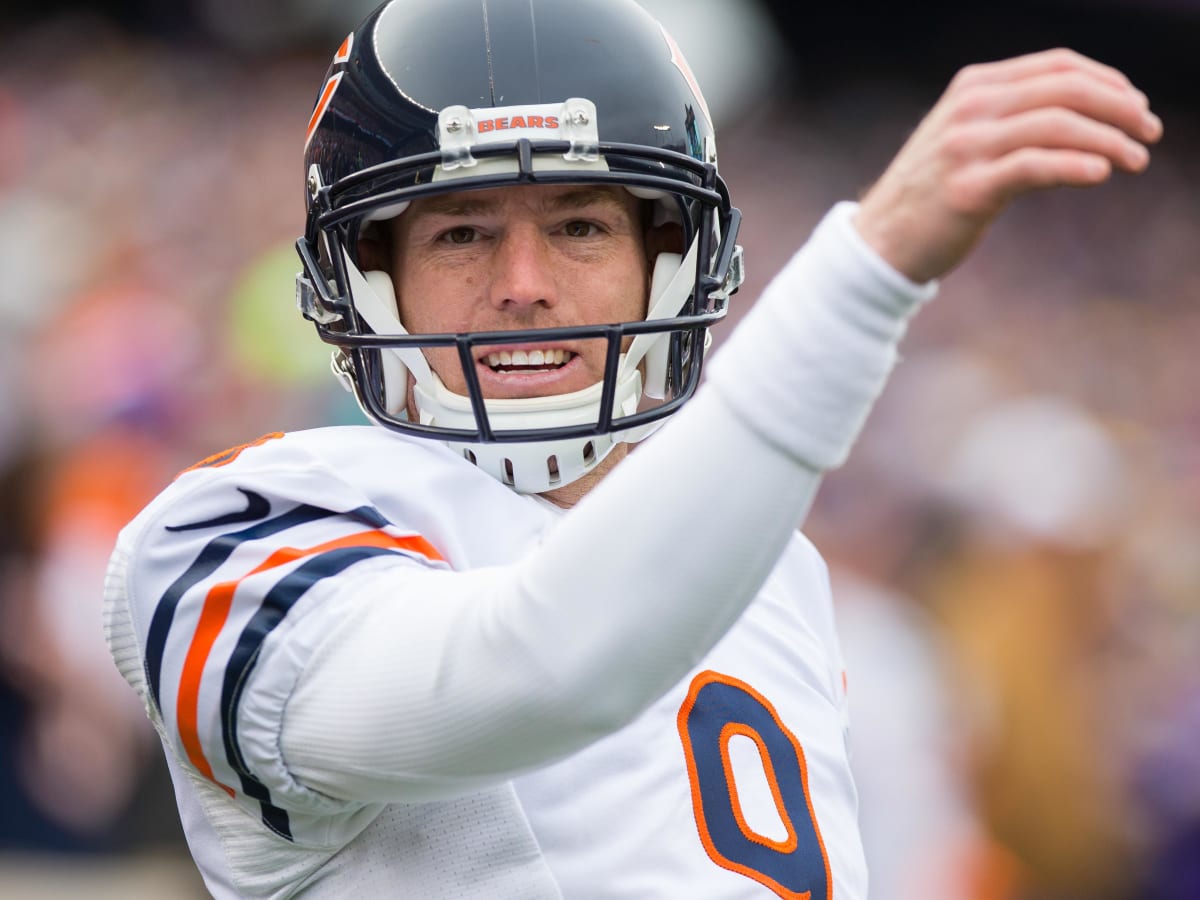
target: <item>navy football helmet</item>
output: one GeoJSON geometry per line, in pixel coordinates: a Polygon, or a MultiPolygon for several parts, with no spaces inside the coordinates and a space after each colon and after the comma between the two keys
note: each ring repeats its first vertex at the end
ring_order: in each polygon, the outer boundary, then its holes
{"type": "Polygon", "coordinates": [[[376,9],[337,51],[311,116],[305,149],[307,212],[305,235],[296,243],[304,269],[298,277],[298,303],[324,340],[334,346],[334,367],[372,420],[401,432],[439,439],[520,492],[539,493],[569,483],[594,468],[617,443],[640,440],[685,402],[697,389],[709,327],[725,315],[729,296],[742,284],[739,215],[718,172],[714,131],[705,102],[678,47],[662,27],[632,0],[393,0],[376,9]],[[650,262],[653,273],[644,319],[567,328],[413,335],[403,326],[389,273],[362,270],[358,240],[374,223],[403,214],[410,202],[437,194],[514,185],[564,183],[620,186],[652,206],[656,219],[681,225],[682,253],[663,253],[650,262]],[[607,366],[602,382],[573,394],[525,399],[484,399],[475,366],[483,347],[585,340],[605,342],[607,366]],[[465,396],[448,391],[421,351],[439,347],[456,347],[467,387],[465,396]]]}

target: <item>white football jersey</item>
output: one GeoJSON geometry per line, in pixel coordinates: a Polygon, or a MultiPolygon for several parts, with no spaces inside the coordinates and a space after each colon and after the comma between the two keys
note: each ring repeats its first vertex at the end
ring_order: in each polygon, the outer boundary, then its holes
{"type": "Polygon", "coordinates": [[[696,669],[631,724],[564,761],[516,779],[516,789],[544,855],[569,898],[708,898],[722,900],[781,897],[866,898],[866,876],[857,823],[857,796],[848,766],[844,676],[833,624],[824,562],[798,532],[770,579],[746,613],[696,669]]]}
{"type": "MultiPolygon", "coordinates": [[[[505,565],[535,548],[564,514],[543,500],[514,494],[437,444],[407,439],[370,426],[276,435],[211,459],[182,475],[123,532],[110,570],[107,593],[110,640],[118,666],[143,697],[163,739],[192,851],[214,896],[321,896],[651,898],[865,897],[865,875],[845,739],[843,676],[824,565],[810,545],[797,534],[755,601],[692,672],[627,725],[561,760],[432,800],[375,803],[331,797],[300,783],[281,755],[278,739],[294,687],[327,636],[355,611],[355,586],[385,575],[402,588],[406,573],[473,570],[505,565]]],[[[414,603],[413,627],[421,627],[420,608],[439,603],[427,590],[414,603]]],[[[655,628],[655,608],[644,609],[644,628],[655,628]]],[[[647,579],[670,577],[666,559],[647,579]]],[[[590,687],[597,697],[606,693],[602,679],[590,687]]]]}
{"type": "Polygon", "coordinates": [[[845,680],[824,564],[796,530],[824,471],[841,464],[891,369],[909,317],[937,288],[909,283],[869,249],[853,227],[854,204],[839,204],[770,286],[709,366],[707,383],[683,409],[566,513],[540,498],[515,494],[443,446],[370,427],[332,428],[270,437],[210,459],[182,475],[121,533],[106,581],[106,622],[113,659],[143,699],[166,747],[187,839],[215,897],[561,898],[794,898],[863,900],[866,874],[847,750],[845,680]]]}

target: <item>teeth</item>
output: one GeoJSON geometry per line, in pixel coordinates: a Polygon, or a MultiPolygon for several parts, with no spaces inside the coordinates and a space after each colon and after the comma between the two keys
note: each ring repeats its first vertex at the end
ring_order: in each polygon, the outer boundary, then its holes
{"type": "Polygon", "coordinates": [[[520,350],[508,351],[499,351],[488,354],[486,361],[489,366],[494,369],[504,366],[561,366],[570,359],[571,355],[569,351],[558,349],[547,349],[527,351],[520,350]]]}

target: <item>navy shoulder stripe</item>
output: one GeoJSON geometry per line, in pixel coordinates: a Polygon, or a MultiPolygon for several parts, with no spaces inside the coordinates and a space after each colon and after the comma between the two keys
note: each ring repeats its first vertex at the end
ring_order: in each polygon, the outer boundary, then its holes
{"type": "Polygon", "coordinates": [[[161,713],[160,694],[160,682],[164,650],[179,602],[187,591],[216,571],[242,543],[276,534],[299,525],[339,515],[333,511],[309,505],[301,505],[281,515],[240,531],[223,534],[210,541],[182,575],[171,584],[156,606],[151,620],[145,653],[145,667],[152,700],[161,713]]]}
{"type": "Polygon", "coordinates": [[[336,575],[360,561],[383,555],[400,555],[395,550],[376,547],[348,547],[322,553],[309,559],[279,581],[265,596],[261,606],[244,628],[226,668],[221,697],[221,717],[224,746],[230,766],[238,773],[243,793],[261,802],[263,823],[280,836],[291,839],[287,812],[272,804],[269,791],[250,771],[238,743],[236,713],[246,682],[253,671],[266,638],[285,617],[298,600],[319,581],[336,575]]]}

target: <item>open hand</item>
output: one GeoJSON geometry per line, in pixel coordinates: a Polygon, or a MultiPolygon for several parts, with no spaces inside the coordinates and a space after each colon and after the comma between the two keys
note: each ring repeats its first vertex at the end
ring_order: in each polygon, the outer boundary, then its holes
{"type": "Polygon", "coordinates": [[[885,260],[916,283],[943,276],[963,260],[1011,198],[1026,191],[1061,186],[1091,186],[1107,181],[1114,168],[1137,173],[1149,165],[1148,145],[1158,141],[1163,129],[1144,95],[1120,72],[1065,48],[962,68],[883,174],[862,199],[855,221],[860,233],[885,260]]]}

